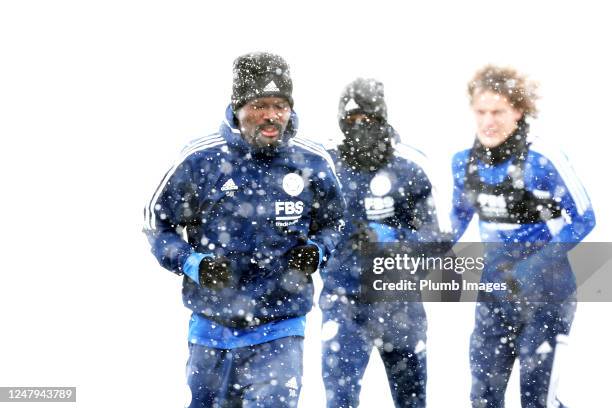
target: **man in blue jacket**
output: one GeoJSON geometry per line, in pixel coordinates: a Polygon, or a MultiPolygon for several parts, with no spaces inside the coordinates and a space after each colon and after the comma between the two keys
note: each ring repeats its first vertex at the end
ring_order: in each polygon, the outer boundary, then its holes
{"type": "Polygon", "coordinates": [[[505,390],[515,359],[519,358],[522,408],[563,407],[556,395],[558,367],[555,361],[559,348],[566,343],[575,310],[576,283],[566,252],[584,238],[595,226],[595,217],[589,198],[563,154],[541,141],[531,137],[526,119],[536,115],[535,86],[513,69],[486,65],[470,82],[468,88],[477,128],[474,146],[453,156],[454,192],[452,217],[455,239],[462,235],[474,214],[478,214],[481,238],[485,246],[485,267],[480,281],[488,283],[503,283],[508,289],[480,295],[476,310],[475,326],[470,343],[470,357],[472,376],[471,400],[474,407],[503,407],[505,390]]]}
{"type": "Polygon", "coordinates": [[[297,116],[293,110],[292,83],[287,64],[281,57],[266,53],[252,53],[235,59],[232,100],[219,131],[190,143],[161,182],[145,211],[145,230],[155,256],[163,267],[183,277],[183,298],[185,306],[193,311],[189,327],[189,356],[187,374],[192,396],[191,407],[296,407],[301,385],[303,342],[306,313],[311,309],[313,293],[312,275],[333,251],[339,239],[345,205],[339,193],[339,185],[331,158],[320,145],[295,136],[297,129],[297,116]]]}
{"type": "Polygon", "coordinates": [[[397,407],[424,407],[426,399],[426,317],[422,303],[393,301],[374,303],[367,303],[360,292],[360,278],[364,264],[364,246],[388,242],[420,241],[419,234],[426,229],[437,231],[437,221],[432,196],[432,187],[423,169],[424,156],[415,149],[396,143],[398,136],[388,123],[383,84],[375,80],[359,78],[348,85],[341,96],[339,107],[339,122],[344,138],[337,150],[331,150],[347,204],[346,233],[335,254],[323,272],[324,287],[320,299],[320,304],[323,314],[323,346],[322,367],[328,407],[356,407],[359,403],[360,384],[373,347],[378,350],[385,366],[392,395],[397,407]]]}

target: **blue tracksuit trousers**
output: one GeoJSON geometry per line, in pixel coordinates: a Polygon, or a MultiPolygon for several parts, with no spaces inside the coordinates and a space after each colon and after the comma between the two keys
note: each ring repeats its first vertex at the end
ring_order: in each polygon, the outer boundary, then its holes
{"type": "Polygon", "coordinates": [[[558,367],[555,359],[561,347],[566,344],[576,305],[572,302],[558,304],[546,303],[483,302],[476,305],[475,327],[470,339],[470,360],[472,376],[471,400],[473,408],[503,408],[505,391],[516,357],[520,362],[520,383],[522,408],[560,408],[564,407],[556,398],[556,391],[558,367]]]}
{"type": "Polygon", "coordinates": [[[190,353],[187,365],[187,377],[192,396],[189,408],[296,408],[298,403],[303,367],[303,337],[293,336],[251,346],[231,349],[217,349],[190,343],[189,348],[190,353]]]}
{"type": "Polygon", "coordinates": [[[359,403],[360,384],[373,347],[377,349],[384,364],[392,396],[396,407],[425,407],[426,395],[426,355],[425,348],[427,323],[422,303],[395,302],[371,304],[335,302],[333,307],[323,311],[323,325],[337,325],[337,334],[323,342],[322,369],[328,404],[328,408],[356,408],[359,403]]]}

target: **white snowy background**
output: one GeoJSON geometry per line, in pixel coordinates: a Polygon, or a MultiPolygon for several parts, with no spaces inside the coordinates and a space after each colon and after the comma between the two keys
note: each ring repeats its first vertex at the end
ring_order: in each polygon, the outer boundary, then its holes
{"type": "MultiPolygon", "coordinates": [[[[291,64],[295,99],[302,135],[325,143],[339,137],[336,119],[337,100],[344,85],[357,76],[375,77],[385,82],[390,121],[406,141],[430,155],[438,172],[448,176],[451,153],[470,146],[474,133],[465,88],[473,72],[487,62],[513,65],[541,82],[541,113],[533,131],[557,143],[569,156],[590,195],[599,219],[588,241],[610,241],[610,99],[612,87],[609,41],[612,34],[605,2],[483,1],[390,2],[332,1],[319,2],[249,1],[206,2],[202,1],[9,1],[0,2],[0,168],[2,172],[0,318],[0,386],[78,386],[78,407],[179,407],[187,397],[184,376],[188,314],[180,299],[180,279],[158,266],[141,231],[142,207],[185,141],[216,131],[231,93],[232,59],[248,51],[267,50],[281,54],[291,64]]],[[[572,407],[609,407],[611,304],[584,303],[579,306],[562,371],[562,395],[572,407]]],[[[426,304],[429,319],[428,366],[428,398],[430,408],[469,406],[468,340],[473,324],[473,304],[426,304]]],[[[301,407],[323,407],[324,393],[320,376],[320,311],[309,314],[301,407]]],[[[363,382],[360,407],[392,407],[381,360],[374,353],[363,382]]],[[[512,377],[507,399],[510,408],[519,406],[517,374],[512,377]]],[[[478,239],[473,227],[465,239],[478,239]]],[[[439,185],[443,192],[449,190],[442,177],[439,185]]]]}

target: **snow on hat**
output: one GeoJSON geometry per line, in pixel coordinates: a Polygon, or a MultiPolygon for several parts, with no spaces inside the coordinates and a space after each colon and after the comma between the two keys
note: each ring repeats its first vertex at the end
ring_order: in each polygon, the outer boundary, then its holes
{"type": "Polygon", "coordinates": [[[285,98],[293,108],[292,89],[292,81],[290,77],[289,67],[283,58],[274,54],[263,52],[244,54],[234,60],[233,71],[233,89],[231,102],[234,112],[250,101],[257,98],[272,96],[285,98]]]}
{"type": "Polygon", "coordinates": [[[359,112],[367,114],[387,120],[387,108],[384,99],[384,85],[379,81],[372,79],[357,78],[345,87],[341,95],[338,114],[338,119],[342,120],[351,113],[359,112]]]}

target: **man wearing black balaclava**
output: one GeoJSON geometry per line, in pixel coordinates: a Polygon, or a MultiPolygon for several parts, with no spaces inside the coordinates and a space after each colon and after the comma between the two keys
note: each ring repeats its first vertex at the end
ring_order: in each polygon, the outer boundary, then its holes
{"type": "Polygon", "coordinates": [[[364,246],[411,241],[420,241],[423,231],[438,231],[431,184],[420,165],[424,158],[420,152],[407,146],[396,143],[399,138],[388,122],[383,84],[376,80],[359,78],[349,84],[342,93],[339,105],[338,119],[343,139],[337,150],[331,150],[347,204],[345,239],[339,244],[337,253],[322,272],[324,286],[319,302],[323,313],[323,359],[322,366],[328,407],[357,407],[359,402],[360,383],[373,348],[378,350],[384,362],[392,395],[397,407],[424,407],[426,398],[426,317],[421,301],[403,302],[396,301],[367,303],[360,291],[364,246]]]}
{"type": "Polygon", "coordinates": [[[347,165],[359,171],[374,171],[381,168],[388,163],[393,155],[392,141],[395,136],[394,130],[387,122],[387,110],[384,98],[383,84],[377,81],[358,78],[346,88],[339,105],[339,122],[340,128],[344,135],[344,140],[338,147],[341,158],[347,165]]]}

